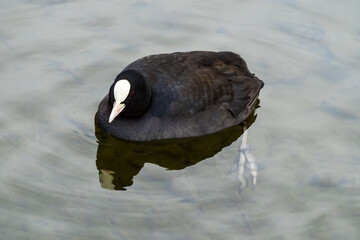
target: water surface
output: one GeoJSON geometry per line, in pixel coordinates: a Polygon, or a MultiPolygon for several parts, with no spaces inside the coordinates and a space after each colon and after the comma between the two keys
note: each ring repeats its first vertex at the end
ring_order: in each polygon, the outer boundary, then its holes
{"type": "Polygon", "coordinates": [[[5,1],[0,2],[0,126],[1,130],[0,147],[0,239],[360,239],[360,124],[360,94],[360,28],[359,1],[297,1],[293,0],[251,1],[135,1],[99,1],[95,2],[56,0],[49,1],[5,1]],[[240,54],[247,61],[249,69],[266,83],[260,95],[261,108],[257,109],[258,117],[249,130],[249,143],[259,165],[258,182],[254,191],[250,188],[238,194],[239,184],[234,175],[227,175],[237,154],[240,138],[214,156],[181,170],[168,170],[153,163],[145,163],[126,191],[110,191],[101,187],[96,163],[97,145],[94,128],[94,115],[101,100],[115,77],[128,63],[148,54],[188,50],[229,50],[240,54]]]}

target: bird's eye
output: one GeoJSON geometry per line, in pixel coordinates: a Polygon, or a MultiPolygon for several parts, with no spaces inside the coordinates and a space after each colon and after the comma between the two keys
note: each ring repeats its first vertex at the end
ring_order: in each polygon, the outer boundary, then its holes
{"type": "Polygon", "coordinates": [[[130,96],[134,96],[135,95],[135,91],[131,91],[130,94],[130,96]]]}

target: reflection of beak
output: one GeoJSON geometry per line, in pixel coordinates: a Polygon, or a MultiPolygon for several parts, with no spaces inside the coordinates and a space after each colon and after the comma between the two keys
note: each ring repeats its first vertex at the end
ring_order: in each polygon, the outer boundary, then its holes
{"type": "Polygon", "coordinates": [[[110,115],[109,119],[109,123],[111,123],[118,114],[124,109],[125,105],[126,104],[121,103],[117,103],[115,100],[113,107],[113,108],[110,115]]]}
{"type": "Polygon", "coordinates": [[[103,169],[102,168],[99,172],[99,178],[101,185],[101,187],[111,190],[115,190],[115,185],[113,183],[113,179],[114,179],[113,175],[115,172],[103,169]]]}

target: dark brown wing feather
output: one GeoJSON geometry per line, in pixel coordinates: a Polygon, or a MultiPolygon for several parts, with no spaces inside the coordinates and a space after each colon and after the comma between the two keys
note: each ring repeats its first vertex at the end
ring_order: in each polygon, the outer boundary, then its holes
{"type": "Polygon", "coordinates": [[[192,115],[198,112],[205,111],[209,106],[216,105],[220,108],[226,108],[235,117],[241,115],[250,105],[254,103],[263,84],[262,81],[252,75],[247,68],[245,61],[238,55],[231,52],[189,52],[185,53],[164,54],[149,56],[139,60],[127,67],[128,70],[134,68],[148,75],[153,87],[153,98],[152,109],[153,113],[159,117],[166,116],[192,115]]]}

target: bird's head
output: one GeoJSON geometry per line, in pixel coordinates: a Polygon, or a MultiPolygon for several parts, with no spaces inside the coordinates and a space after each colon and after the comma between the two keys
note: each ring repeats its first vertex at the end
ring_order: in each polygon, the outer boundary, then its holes
{"type": "Polygon", "coordinates": [[[109,104],[113,107],[109,117],[109,124],[121,113],[122,116],[133,117],[137,117],[143,114],[150,102],[151,96],[151,90],[149,84],[147,80],[140,72],[133,70],[126,70],[118,75],[110,88],[109,95],[109,104]]]}

